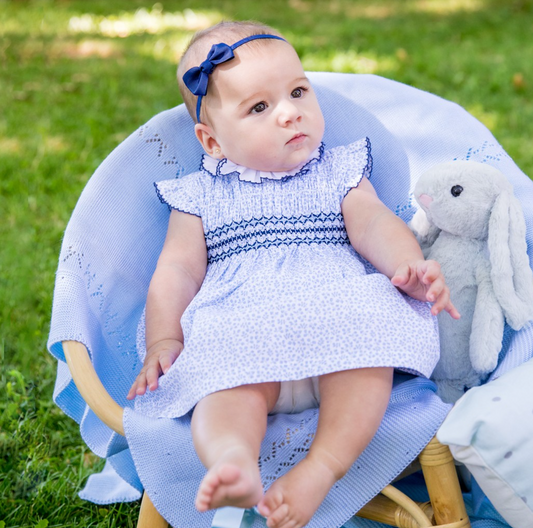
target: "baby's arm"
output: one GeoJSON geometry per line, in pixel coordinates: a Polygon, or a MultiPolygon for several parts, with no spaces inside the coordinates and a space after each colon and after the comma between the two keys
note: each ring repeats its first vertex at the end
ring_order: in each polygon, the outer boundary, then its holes
{"type": "Polygon", "coordinates": [[[392,283],[409,295],[419,300],[433,302],[432,312],[435,316],[444,309],[454,318],[459,318],[459,314],[451,302],[449,292],[439,265],[436,261],[424,259],[421,249],[413,234],[404,222],[390,211],[379,199],[369,181],[363,177],[358,187],[351,190],[342,202],[342,210],[349,238],[356,251],[375,266],[379,271],[391,279],[392,283]]]}
{"type": "Polygon", "coordinates": [[[166,240],[149,287],[146,308],[146,355],[143,367],[126,397],[131,400],[136,396],[145,394],[147,388],[152,391],[157,388],[159,375],[166,373],[183,349],[183,335],[180,323],[181,316],[200,288],[206,272],[207,255],[202,223],[199,217],[173,210],[171,214],[166,240]]]}

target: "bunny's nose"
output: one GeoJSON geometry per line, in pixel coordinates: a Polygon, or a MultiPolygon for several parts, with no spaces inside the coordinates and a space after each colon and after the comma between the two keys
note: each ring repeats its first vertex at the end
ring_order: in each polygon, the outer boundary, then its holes
{"type": "Polygon", "coordinates": [[[433,200],[434,199],[430,196],[426,194],[421,194],[418,198],[419,201],[423,206],[428,207],[430,207],[429,206],[433,200]]]}

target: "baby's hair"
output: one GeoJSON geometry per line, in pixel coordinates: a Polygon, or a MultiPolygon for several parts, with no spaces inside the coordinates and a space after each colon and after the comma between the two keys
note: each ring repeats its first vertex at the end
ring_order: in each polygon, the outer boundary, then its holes
{"type": "MultiPolygon", "coordinates": [[[[192,67],[198,66],[205,60],[212,45],[222,42],[231,45],[248,36],[268,34],[282,36],[279,32],[272,28],[263,24],[252,21],[223,21],[213,26],[194,34],[185,51],[180,61],[177,72],[178,82],[181,95],[191,117],[197,123],[196,112],[197,97],[191,93],[183,81],[183,74],[192,67]]],[[[250,41],[246,46],[253,47],[260,47],[272,41],[268,39],[250,41]]],[[[202,121],[207,117],[205,105],[202,105],[202,121]]]]}

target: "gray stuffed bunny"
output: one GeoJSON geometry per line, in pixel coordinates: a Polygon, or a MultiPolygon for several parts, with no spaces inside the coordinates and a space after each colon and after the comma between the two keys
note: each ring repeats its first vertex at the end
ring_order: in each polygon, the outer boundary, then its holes
{"type": "Polygon", "coordinates": [[[533,318],[533,276],[527,253],[524,218],[519,201],[514,197],[512,186],[502,173],[489,165],[467,161],[455,161],[435,166],[420,177],[413,194],[422,208],[414,216],[411,226],[421,245],[425,256],[439,262],[450,290],[451,299],[461,314],[461,320],[455,320],[443,311],[438,317],[441,345],[441,356],[432,376],[438,387],[438,393],[444,401],[455,402],[468,388],[480,384],[496,366],[501,348],[505,320],[513,329],[518,330],[533,318]]]}

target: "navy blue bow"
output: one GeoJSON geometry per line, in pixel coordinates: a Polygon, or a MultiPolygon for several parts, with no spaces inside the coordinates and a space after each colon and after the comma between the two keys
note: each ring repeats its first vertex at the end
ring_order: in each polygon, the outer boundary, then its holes
{"type": "Polygon", "coordinates": [[[198,67],[194,67],[190,69],[184,74],[183,79],[186,86],[194,95],[198,97],[196,108],[197,123],[200,123],[200,115],[202,99],[207,93],[209,76],[217,65],[228,61],[234,58],[233,50],[242,45],[252,40],[261,39],[269,39],[286,40],[281,37],[275,35],[265,34],[247,36],[230,46],[224,43],[214,44],[209,52],[206,60],[198,67]]]}
{"type": "Polygon", "coordinates": [[[213,71],[215,66],[233,59],[234,55],[232,47],[224,43],[219,43],[212,46],[205,61],[198,67],[194,67],[188,70],[183,76],[183,80],[188,89],[196,96],[205,96],[207,92],[209,76],[213,71]]]}

